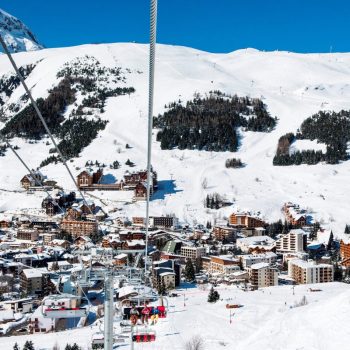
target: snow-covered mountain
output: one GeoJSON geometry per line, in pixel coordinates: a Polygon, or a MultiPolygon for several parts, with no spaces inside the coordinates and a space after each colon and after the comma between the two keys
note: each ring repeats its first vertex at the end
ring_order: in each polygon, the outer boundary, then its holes
{"type": "MultiPolygon", "coordinates": [[[[258,211],[269,221],[282,217],[281,208],[284,202],[292,201],[311,211],[314,217],[335,230],[335,234],[343,231],[345,223],[349,223],[350,161],[334,165],[327,164],[274,167],[272,163],[279,137],[288,132],[296,132],[303,120],[320,110],[333,110],[350,109],[350,54],[300,54],[285,52],[263,52],[252,49],[245,49],[226,54],[214,54],[184,47],[157,45],[154,115],[163,113],[167,103],[180,99],[184,101],[192,99],[195,93],[206,94],[211,90],[219,90],[226,93],[261,98],[272,116],[278,118],[277,127],[270,133],[247,132],[241,131],[241,145],[238,152],[213,152],[189,150],[162,150],[154,132],[152,164],[158,173],[160,188],[151,202],[151,215],[162,215],[174,213],[184,221],[203,223],[228,216],[234,209],[258,211]],[[203,201],[207,194],[218,193],[226,197],[234,205],[218,210],[204,209],[203,201]],[[226,158],[240,157],[246,166],[239,169],[226,169],[225,164],[226,158]]],[[[48,96],[48,90],[58,84],[57,72],[66,64],[86,55],[96,58],[103,67],[121,67],[124,79],[120,86],[135,87],[135,93],[108,98],[101,118],[109,121],[105,129],[99,133],[97,138],[69,163],[76,175],[88,161],[110,164],[117,159],[122,166],[116,170],[105,169],[119,181],[126,170],[144,168],[146,163],[147,127],[148,47],[142,44],[119,43],[42,50],[15,54],[14,58],[20,66],[36,65],[26,78],[35,98],[48,96]],[[129,159],[136,164],[136,168],[130,168],[124,164],[129,159]]],[[[13,191],[20,189],[19,182],[26,171],[8,150],[6,155],[0,158],[0,188],[13,191]]],[[[52,146],[46,139],[33,144],[17,138],[11,141],[20,147],[19,152],[34,169],[47,157],[52,146]]],[[[0,210],[14,210],[22,207],[39,209],[41,199],[37,196],[29,196],[23,193],[0,191],[0,210]]],[[[118,215],[143,215],[145,206],[141,201],[125,205],[129,191],[94,193],[97,197],[104,198],[109,205],[120,206],[122,210],[118,215]]],[[[27,104],[22,87],[18,86],[4,100],[3,110],[6,116],[17,105],[19,109],[27,104]]],[[[51,164],[41,170],[68,190],[73,188],[63,166],[51,164]]],[[[13,74],[10,65],[5,56],[0,56],[0,75],[13,74]]],[[[66,118],[76,106],[72,105],[65,112],[66,118]]],[[[78,94],[76,103],[80,103],[83,97],[78,94]]]]}
{"type": "Polygon", "coordinates": [[[38,41],[34,35],[28,27],[15,17],[0,9],[0,34],[3,38],[8,47],[11,52],[32,51],[42,49],[43,47],[38,41]]]}

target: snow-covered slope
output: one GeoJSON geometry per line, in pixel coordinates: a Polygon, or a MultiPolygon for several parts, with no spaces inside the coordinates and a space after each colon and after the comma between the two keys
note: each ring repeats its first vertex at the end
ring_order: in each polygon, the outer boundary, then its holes
{"type": "Polygon", "coordinates": [[[0,34],[3,38],[8,47],[11,52],[30,51],[42,49],[43,47],[37,40],[34,35],[27,26],[15,17],[0,9],[0,34]]]}
{"type": "MultiPolygon", "coordinates": [[[[264,288],[253,292],[245,292],[235,287],[217,287],[222,300],[212,305],[207,302],[208,290],[202,290],[195,288],[178,290],[179,297],[169,299],[169,308],[168,317],[160,320],[153,328],[157,331],[156,342],[134,344],[134,350],[151,350],[186,349],[185,344],[195,336],[199,336],[203,339],[204,349],[213,350],[227,349],[238,350],[335,350],[346,346],[349,333],[347,322],[350,310],[349,285],[342,283],[326,283],[317,285],[321,292],[310,292],[311,285],[303,285],[295,286],[294,292],[292,286],[284,286],[264,288]],[[225,308],[226,303],[233,304],[240,304],[244,306],[233,310],[234,314],[230,323],[230,310],[225,308]],[[305,296],[307,305],[295,307],[305,296]]],[[[91,346],[92,334],[99,331],[99,325],[55,333],[30,335],[0,338],[0,345],[2,349],[12,349],[15,342],[22,347],[26,340],[32,340],[37,350],[51,349],[57,344],[61,349],[75,342],[85,350],[91,346]]],[[[121,344],[120,348],[128,349],[130,343],[121,344]]]]}
{"type": "MultiPolygon", "coordinates": [[[[151,204],[151,215],[175,213],[180,219],[192,222],[204,222],[226,216],[236,209],[260,211],[267,220],[274,220],[281,217],[281,208],[284,202],[293,201],[312,211],[317,219],[322,219],[324,224],[333,228],[335,235],[342,231],[349,219],[350,161],[337,165],[320,164],[312,166],[305,165],[284,167],[273,167],[272,162],[279,137],[288,132],[295,132],[305,118],[318,111],[328,109],[337,111],[350,108],[350,54],[298,54],[286,52],[262,52],[252,49],[240,50],[227,54],[214,54],[183,47],[157,45],[157,52],[155,82],[155,115],[164,112],[164,105],[179,99],[185,101],[193,98],[195,91],[204,94],[216,89],[227,93],[262,98],[272,116],[278,116],[277,127],[270,133],[242,132],[241,147],[237,153],[221,152],[161,150],[154,133],[152,162],[160,181],[160,190],[154,197],[151,204]],[[203,202],[206,195],[215,192],[225,195],[235,205],[217,211],[204,209],[203,202]],[[239,156],[247,166],[240,169],[225,169],[225,159],[239,156]],[[207,185],[204,190],[201,185],[206,177],[207,185]]],[[[19,53],[13,56],[19,65],[38,63],[27,79],[35,97],[47,96],[48,90],[57,83],[56,74],[64,63],[85,55],[95,56],[106,67],[120,66],[131,71],[126,76],[126,84],[136,89],[135,94],[108,98],[103,118],[109,120],[106,129],[70,164],[76,175],[88,160],[109,164],[116,159],[123,165],[119,170],[108,171],[120,180],[125,170],[130,169],[124,164],[128,158],[137,165],[135,169],[146,166],[147,125],[148,46],[140,44],[120,43],[118,44],[92,45],[19,53]],[[133,148],[125,149],[126,142],[133,148]]],[[[9,150],[5,157],[0,157],[0,188],[19,190],[19,181],[25,171],[9,150]]],[[[19,153],[35,168],[47,157],[51,145],[46,145],[47,139],[33,145],[17,139],[12,142],[20,147],[19,153]]],[[[20,207],[40,207],[40,198],[0,191],[0,210],[13,210],[20,207]]],[[[49,165],[42,171],[68,189],[73,187],[62,165],[49,165]]],[[[115,205],[121,205],[127,193],[95,193],[115,205]]],[[[123,206],[126,215],[144,215],[144,202],[123,206]]],[[[5,56],[0,58],[0,75],[12,71],[5,56]]],[[[23,94],[22,88],[18,87],[6,103],[15,103],[23,94]]]]}

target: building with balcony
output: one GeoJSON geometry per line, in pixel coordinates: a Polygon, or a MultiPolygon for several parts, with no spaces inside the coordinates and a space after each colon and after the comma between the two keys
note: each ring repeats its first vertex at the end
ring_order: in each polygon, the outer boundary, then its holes
{"type": "Polygon", "coordinates": [[[317,264],[313,261],[306,261],[298,259],[291,259],[288,263],[288,273],[289,277],[293,278],[296,283],[301,284],[307,284],[320,283],[333,282],[333,276],[334,270],[332,265],[328,264],[317,264]]]}
{"type": "Polygon", "coordinates": [[[278,285],[278,271],[276,268],[272,267],[267,263],[256,263],[258,264],[253,264],[249,269],[249,279],[251,284],[254,289],[256,289],[264,287],[274,286],[278,285]]]}

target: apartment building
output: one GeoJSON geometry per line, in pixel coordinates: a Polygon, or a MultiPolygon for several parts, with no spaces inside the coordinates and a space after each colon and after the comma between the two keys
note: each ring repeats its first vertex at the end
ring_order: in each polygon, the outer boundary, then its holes
{"type": "Polygon", "coordinates": [[[226,226],[214,226],[213,230],[213,234],[216,239],[221,241],[225,239],[225,240],[230,242],[234,242],[236,237],[236,229],[226,226]]]}
{"type": "Polygon", "coordinates": [[[344,267],[349,268],[350,266],[350,239],[342,239],[340,242],[340,255],[342,259],[341,265],[344,267]]]}
{"type": "Polygon", "coordinates": [[[292,229],[289,233],[285,234],[279,238],[276,242],[276,251],[282,253],[292,253],[303,252],[306,250],[307,242],[307,236],[305,231],[301,229],[292,229]]]}
{"type": "Polygon", "coordinates": [[[26,269],[21,272],[20,277],[20,287],[21,291],[27,295],[43,295],[47,293],[49,288],[49,275],[46,273],[44,273],[37,269],[26,269]]]}
{"type": "Polygon", "coordinates": [[[206,254],[206,248],[204,247],[183,246],[182,246],[180,252],[180,254],[184,256],[185,258],[190,259],[193,261],[195,261],[200,258],[206,254]]]}
{"type": "Polygon", "coordinates": [[[252,216],[245,213],[239,214],[241,213],[234,213],[230,215],[229,220],[229,224],[232,225],[245,227],[249,228],[262,227],[266,226],[266,222],[257,217],[252,216]]]}
{"type": "Polygon", "coordinates": [[[49,245],[55,238],[56,240],[57,235],[56,233],[44,233],[42,234],[43,244],[45,245],[49,245]]]}
{"type": "Polygon", "coordinates": [[[27,229],[25,230],[18,230],[17,233],[17,239],[21,240],[36,241],[37,241],[39,237],[39,233],[37,230],[31,229],[27,229]]]}
{"type": "Polygon", "coordinates": [[[249,279],[252,286],[255,289],[272,286],[278,285],[278,272],[277,268],[272,267],[267,263],[259,263],[251,265],[251,266],[249,270],[249,279]]]}
{"type": "Polygon", "coordinates": [[[242,264],[243,269],[247,269],[251,267],[253,265],[259,263],[264,263],[271,264],[275,263],[277,259],[277,255],[273,252],[268,252],[266,253],[260,254],[256,254],[240,255],[239,257],[242,264]]]}
{"type": "Polygon", "coordinates": [[[89,236],[93,234],[98,232],[98,225],[96,221],[90,221],[74,220],[64,219],[61,224],[61,229],[66,232],[71,234],[73,238],[75,238],[81,236],[89,236]]]}
{"type": "Polygon", "coordinates": [[[178,226],[178,220],[176,217],[172,216],[162,216],[158,217],[154,216],[151,216],[149,219],[149,223],[150,227],[154,227],[167,229],[174,228],[178,226]]]}
{"type": "Polygon", "coordinates": [[[210,256],[210,260],[209,264],[205,265],[207,266],[207,271],[210,273],[216,273],[220,274],[229,275],[240,270],[239,263],[239,259],[237,259],[225,256],[210,256]]]}
{"type": "Polygon", "coordinates": [[[333,282],[333,266],[328,264],[317,264],[313,261],[306,261],[299,259],[293,259],[288,261],[288,275],[295,280],[296,283],[301,284],[323,283],[328,282],[333,282]]]}
{"type": "Polygon", "coordinates": [[[343,260],[348,259],[350,258],[350,239],[346,240],[344,239],[343,241],[343,238],[340,242],[340,255],[343,260]]]}

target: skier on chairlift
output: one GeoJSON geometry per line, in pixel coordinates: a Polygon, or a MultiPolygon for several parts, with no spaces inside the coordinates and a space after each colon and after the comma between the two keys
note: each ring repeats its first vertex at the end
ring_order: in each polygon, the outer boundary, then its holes
{"type": "Polygon", "coordinates": [[[139,315],[139,312],[135,306],[136,305],[132,305],[132,307],[130,311],[130,320],[132,325],[135,326],[137,323],[139,315]]]}
{"type": "Polygon", "coordinates": [[[142,316],[142,324],[146,323],[147,324],[148,324],[148,320],[150,312],[150,309],[147,304],[149,303],[146,302],[144,307],[141,312],[142,316]]]}

